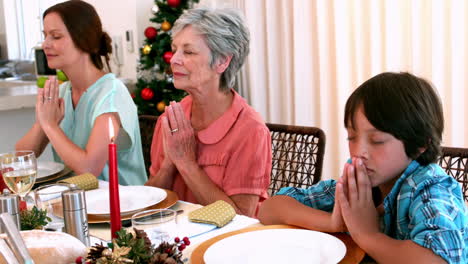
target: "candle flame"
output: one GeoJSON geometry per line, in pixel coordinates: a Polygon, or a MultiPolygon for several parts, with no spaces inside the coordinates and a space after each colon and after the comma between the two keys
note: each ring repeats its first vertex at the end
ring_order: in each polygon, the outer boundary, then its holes
{"type": "Polygon", "coordinates": [[[109,136],[112,143],[114,140],[114,129],[113,125],[112,120],[113,119],[109,118],[109,136]]]}

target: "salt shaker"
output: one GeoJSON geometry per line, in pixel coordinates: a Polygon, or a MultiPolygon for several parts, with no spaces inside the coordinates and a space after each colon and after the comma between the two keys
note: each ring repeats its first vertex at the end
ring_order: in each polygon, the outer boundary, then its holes
{"type": "MultiPolygon", "coordinates": [[[[13,194],[11,194],[9,190],[5,188],[0,196],[0,214],[3,213],[9,213],[12,217],[14,222],[19,230],[20,228],[20,200],[19,195],[13,194]]],[[[4,233],[5,231],[0,223],[0,233],[4,233]]]]}
{"type": "Polygon", "coordinates": [[[62,193],[62,197],[63,209],[64,220],[65,232],[74,236],[84,243],[86,246],[90,246],[88,223],[84,189],[83,190],[76,187],[72,187],[71,189],[62,193]]]}

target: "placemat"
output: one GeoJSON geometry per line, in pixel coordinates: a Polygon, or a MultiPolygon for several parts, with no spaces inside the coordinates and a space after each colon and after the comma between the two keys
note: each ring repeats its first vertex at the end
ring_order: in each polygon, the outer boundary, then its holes
{"type": "MultiPolygon", "coordinates": [[[[223,234],[216,237],[210,239],[200,244],[192,253],[190,259],[190,263],[195,264],[205,264],[203,256],[206,251],[210,246],[219,241],[223,239],[237,234],[259,230],[272,229],[285,229],[283,228],[301,229],[298,227],[287,225],[267,225],[265,226],[255,227],[251,227],[223,234]]],[[[348,234],[344,233],[327,233],[334,236],[341,240],[345,245],[347,250],[344,258],[339,263],[346,264],[355,264],[360,262],[364,257],[365,253],[352,239],[348,234]]]]}
{"type": "MultiPolygon", "coordinates": [[[[166,190],[167,195],[165,199],[159,203],[145,208],[142,208],[140,211],[152,209],[165,209],[170,207],[174,205],[178,200],[178,196],[175,192],[170,190],[164,189],[165,192],[166,190]]],[[[105,223],[110,221],[110,220],[109,216],[97,215],[88,214],[88,223],[105,223]]],[[[133,213],[125,215],[121,215],[121,220],[126,220],[131,219],[132,215],[136,212],[133,212],[133,213]]]]}

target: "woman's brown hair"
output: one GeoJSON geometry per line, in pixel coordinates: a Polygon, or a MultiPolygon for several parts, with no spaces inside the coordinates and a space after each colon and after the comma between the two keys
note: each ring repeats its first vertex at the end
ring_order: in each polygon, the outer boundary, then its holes
{"type": "Polygon", "coordinates": [[[109,59],[109,54],[112,53],[111,39],[107,33],[103,31],[100,19],[94,7],[86,2],[79,0],[71,0],[69,1],[63,2],[50,7],[43,13],[43,19],[50,13],[56,13],[60,16],[66,27],[76,47],[84,52],[88,53],[94,65],[99,69],[103,69],[102,55],[105,59],[106,65],[110,72],[109,59]]]}

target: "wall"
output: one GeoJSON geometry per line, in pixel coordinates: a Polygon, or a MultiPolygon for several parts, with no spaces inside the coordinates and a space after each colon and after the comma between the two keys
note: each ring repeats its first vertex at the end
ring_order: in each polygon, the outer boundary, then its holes
{"type": "MultiPolygon", "coordinates": [[[[139,49],[142,45],[144,40],[144,30],[153,23],[148,20],[153,17],[151,9],[155,5],[153,0],[137,0],[133,1],[123,0],[116,0],[112,1],[108,0],[85,0],[95,7],[101,18],[104,28],[111,37],[118,36],[122,37],[123,54],[122,65],[120,69],[120,77],[136,80],[136,72],[137,62],[139,58],[139,49]],[[133,30],[133,52],[128,52],[125,41],[125,30],[133,30]]],[[[232,0],[201,0],[199,5],[213,6],[217,5],[228,6],[232,6],[232,0]]],[[[113,72],[118,73],[118,69],[114,63],[112,66],[113,72]]]]}
{"type": "Polygon", "coordinates": [[[120,70],[117,66],[114,60],[111,65],[113,72],[119,75],[120,72],[120,77],[136,80],[136,73],[137,61],[139,57],[139,48],[142,42],[145,25],[144,21],[148,21],[151,16],[151,8],[154,4],[154,0],[138,0],[134,1],[120,0],[109,1],[95,0],[86,0],[95,7],[101,19],[103,26],[106,31],[115,41],[117,36],[122,39],[119,45],[122,49],[122,55],[120,70]],[[133,32],[133,51],[128,51],[125,39],[127,29],[133,32]]]}
{"type": "MultiPolygon", "coordinates": [[[[6,37],[5,22],[3,14],[0,18],[0,59],[6,59],[7,57],[6,37]]],[[[4,2],[0,1],[0,10],[3,10],[4,8],[3,3],[4,2]]],[[[0,13],[2,13],[1,11],[0,13]]]]}

